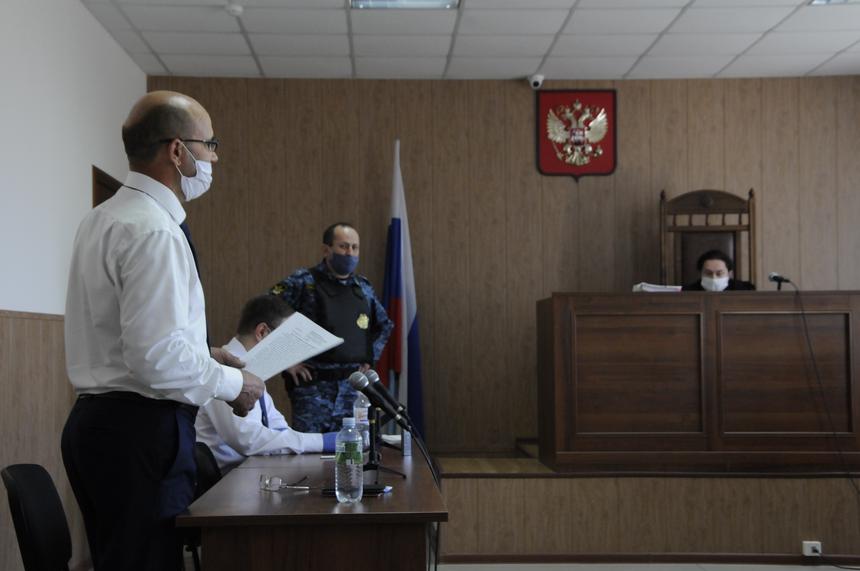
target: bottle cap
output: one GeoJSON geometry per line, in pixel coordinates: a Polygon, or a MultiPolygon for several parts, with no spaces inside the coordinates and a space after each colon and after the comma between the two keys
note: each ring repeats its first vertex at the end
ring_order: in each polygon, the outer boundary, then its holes
{"type": "Polygon", "coordinates": [[[356,423],[355,422],[355,418],[353,417],[347,417],[343,418],[343,427],[355,427],[356,423]]]}

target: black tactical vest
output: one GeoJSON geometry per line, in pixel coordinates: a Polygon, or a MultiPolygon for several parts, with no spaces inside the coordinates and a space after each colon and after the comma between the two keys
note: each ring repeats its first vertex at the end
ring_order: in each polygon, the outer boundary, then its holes
{"type": "Polygon", "coordinates": [[[344,343],[318,356],[314,360],[336,363],[372,363],[373,351],[370,330],[372,322],[369,300],[365,296],[360,286],[354,281],[346,285],[315,269],[309,269],[315,280],[318,306],[317,323],[333,334],[344,339],[344,343]]]}

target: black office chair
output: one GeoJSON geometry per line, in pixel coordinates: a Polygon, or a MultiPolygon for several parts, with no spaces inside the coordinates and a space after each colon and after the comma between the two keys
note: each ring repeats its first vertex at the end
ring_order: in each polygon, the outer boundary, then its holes
{"type": "Polygon", "coordinates": [[[70,533],[62,504],[51,477],[42,466],[34,464],[16,464],[3,469],[0,473],[7,490],[10,509],[25,570],[30,571],[68,571],[68,565],[72,552],[70,533]]]}
{"type": "MultiPolygon", "coordinates": [[[[205,443],[196,442],[194,451],[197,470],[194,500],[201,496],[218,482],[222,476],[216,460],[211,450],[205,443]]],[[[182,540],[185,547],[192,555],[193,563],[195,571],[200,571],[201,567],[198,550],[201,543],[200,530],[195,528],[187,528],[182,532],[182,540]]]]}
{"type": "Polygon", "coordinates": [[[201,496],[218,482],[222,476],[216,460],[211,450],[205,443],[197,442],[195,445],[195,460],[197,468],[197,479],[195,491],[195,500],[201,496]]]}

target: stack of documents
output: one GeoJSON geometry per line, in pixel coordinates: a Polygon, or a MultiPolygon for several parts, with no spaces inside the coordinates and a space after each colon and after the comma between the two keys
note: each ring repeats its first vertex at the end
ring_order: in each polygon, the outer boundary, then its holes
{"type": "Polygon", "coordinates": [[[645,282],[641,282],[634,285],[632,291],[635,292],[677,292],[682,290],[682,286],[678,285],[665,285],[653,284],[645,282]]]}

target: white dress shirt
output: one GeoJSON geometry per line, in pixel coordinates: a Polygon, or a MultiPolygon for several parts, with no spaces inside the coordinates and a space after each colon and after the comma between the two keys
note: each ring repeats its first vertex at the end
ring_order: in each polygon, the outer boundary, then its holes
{"type": "MultiPolygon", "coordinates": [[[[223,402],[212,401],[199,409],[196,421],[197,441],[206,443],[212,451],[221,470],[225,473],[251,455],[272,455],[309,452],[321,452],[323,448],[323,435],[318,433],[301,433],[290,428],[282,414],[276,409],[273,401],[268,392],[264,393],[269,428],[262,425],[262,412],[258,401],[245,418],[234,414],[230,406],[223,402]]],[[[234,338],[223,348],[237,357],[243,360],[247,352],[238,339],[234,338]]]]}
{"type": "Polygon", "coordinates": [[[69,377],[78,394],[128,390],[153,399],[165,399],[202,406],[214,398],[230,401],[239,395],[243,384],[241,371],[220,364],[211,357],[207,346],[204,295],[188,242],[179,225],[185,218],[185,211],[176,196],[169,188],[142,173],[130,172],[123,187],[113,197],[89,212],[82,222],[76,235],[68,285],[65,321],[66,362],[69,377]]]}

